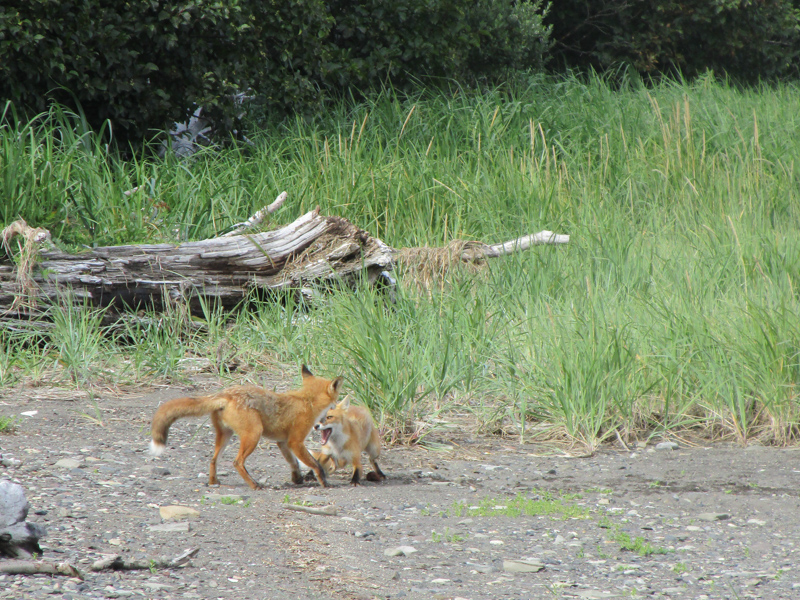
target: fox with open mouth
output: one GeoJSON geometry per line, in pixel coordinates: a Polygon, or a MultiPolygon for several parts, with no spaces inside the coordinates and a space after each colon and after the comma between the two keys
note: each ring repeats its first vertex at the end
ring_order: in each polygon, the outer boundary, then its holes
{"type": "MultiPolygon", "coordinates": [[[[377,482],[386,479],[377,462],[381,451],[381,439],[370,412],[365,406],[351,406],[348,398],[337,403],[335,408],[330,409],[325,417],[313,427],[320,432],[322,445],[319,453],[312,453],[326,474],[351,463],[353,467],[352,485],[359,485],[362,475],[361,453],[366,451],[374,470],[365,476],[368,481],[377,482]]],[[[307,478],[314,475],[309,471],[307,478]]]]}

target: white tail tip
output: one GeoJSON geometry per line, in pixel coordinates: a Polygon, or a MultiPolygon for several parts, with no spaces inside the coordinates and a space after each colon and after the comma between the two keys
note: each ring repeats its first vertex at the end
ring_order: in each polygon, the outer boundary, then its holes
{"type": "Polygon", "coordinates": [[[161,444],[151,440],[150,444],[149,449],[150,454],[154,456],[160,456],[164,451],[166,447],[164,444],[161,444]]]}

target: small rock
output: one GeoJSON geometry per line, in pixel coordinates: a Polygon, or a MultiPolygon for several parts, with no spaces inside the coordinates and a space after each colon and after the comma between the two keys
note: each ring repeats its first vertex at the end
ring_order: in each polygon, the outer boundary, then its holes
{"type": "Polygon", "coordinates": [[[401,546],[393,548],[387,549],[384,551],[384,555],[389,557],[404,556],[409,556],[417,551],[414,547],[410,546],[401,546]]]}
{"type": "Polygon", "coordinates": [[[199,517],[200,513],[198,510],[189,507],[178,505],[171,505],[169,506],[162,506],[159,510],[160,515],[163,520],[194,518],[199,517]]]}
{"type": "Polygon", "coordinates": [[[501,540],[490,540],[490,542],[488,542],[492,545],[496,545],[498,546],[500,545],[504,545],[504,542],[501,540]]]}
{"type": "Polygon", "coordinates": [[[665,442],[661,442],[656,445],[655,450],[676,450],[680,448],[679,444],[673,442],[667,441],[665,442]]]}
{"type": "Polygon", "coordinates": [[[77,460],[69,458],[64,458],[56,462],[54,466],[59,468],[68,469],[74,469],[80,467],[81,462],[77,460]]]}
{"type": "Polygon", "coordinates": [[[186,532],[190,531],[190,524],[186,521],[182,521],[150,526],[148,529],[149,531],[162,532],[186,532]]]}
{"type": "Polygon", "coordinates": [[[726,520],[730,519],[730,515],[726,513],[702,513],[695,517],[699,520],[709,522],[719,521],[726,520]]]}
{"type": "Polygon", "coordinates": [[[766,525],[766,521],[758,519],[752,518],[747,521],[747,524],[757,525],[762,526],[766,525]]]}
{"type": "Polygon", "coordinates": [[[574,595],[581,598],[589,600],[599,600],[609,598],[614,598],[618,596],[610,592],[597,590],[579,590],[574,592],[574,595]]]}
{"type": "Polygon", "coordinates": [[[375,532],[373,531],[367,531],[363,532],[357,531],[353,535],[357,538],[366,538],[375,536],[375,532]]]}
{"type": "Polygon", "coordinates": [[[446,584],[451,582],[451,580],[450,579],[442,578],[438,578],[431,581],[431,584],[446,584]]]}
{"type": "Polygon", "coordinates": [[[543,564],[529,560],[523,560],[509,559],[503,561],[503,570],[507,572],[520,573],[539,572],[545,568],[543,564]]]}

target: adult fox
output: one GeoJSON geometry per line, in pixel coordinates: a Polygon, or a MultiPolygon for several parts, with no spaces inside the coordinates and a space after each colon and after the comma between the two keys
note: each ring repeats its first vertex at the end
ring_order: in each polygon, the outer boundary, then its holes
{"type": "MultiPolygon", "coordinates": [[[[353,468],[352,485],[358,485],[362,475],[361,454],[366,450],[374,471],[367,474],[366,480],[377,482],[386,478],[377,463],[381,450],[380,436],[368,409],[363,406],[351,406],[348,398],[337,404],[335,408],[328,411],[326,416],[313,427],[321,433],[322,446],[319,453],[313,453],[326,475],[347,464],[352,464],[353,468]]],[[[307,480],[313,475],[310,471],[306,476],[307,480]]]]}
{"type": "Polygon", "coordinates": [[[304,482],[297,458],[310,467],[321,485],[327,486],[325,472],[303,444],[314,424],[324,417],[329,409],[335,407],[341,387],[342,377],[331,380],[315,377],[304,364],[301,369],[302,385],[300,389],[278,394],[257,386],[235,386],[211,395],[197,398],[178,398],[162,404],[153,416],[150,449],[153,454],[160,455],[165,448],[169,427],[180,418],[210,415],[216,433],[215,448],[209,469],[209,485],[219,484],[215,470],[217,458],[235,432],[240,440],[239,450],[233,465],[248,485],[255,490],[262,487],[253,480],[245,467],[245,460],[256,448],[262,436],[275,441],[292,470],[292,481],[298,484],[304,482]]]}

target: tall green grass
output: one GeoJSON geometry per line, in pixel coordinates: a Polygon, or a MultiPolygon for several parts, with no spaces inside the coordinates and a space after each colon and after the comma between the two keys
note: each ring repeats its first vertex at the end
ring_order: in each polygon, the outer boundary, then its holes
{"type": "MultiPolygon", "coordinates": [[[[185,352],[215,356],[223,339],[252,367],[268,356],[283,362],[308,361],[333,373],[345,372],[350,393],[373,408],[386,427],[407,428],[449,408],[472,412],[480,426],[532,437],[564,437],[592,447],[607,440],[695,434],[744,442],[757,438],[775,444],[795,443],[800,435],[800,335],[798,293],[800,270],[800,174],[800,115],[795,84],[740,91],[709,79],[646,88],[635,81],[613,88],[600,78],[534,79],[481,93],[457,88],[402,97],[387,91],[360,103],[342,102],[323,117],[285,121],[253,136],[253,147],[202,152],[189,160],[117,159],[71,115],[55,111],[23,124],[8,113],[0,128],[3,221],[22,215],[70,245],[208,238],[247,217],[286,188],[291,199],[272,224],[284,223],[319,204],[325,213],[342,215],[395,247],[445,244],[455,239],[502,241],[545,228],[572,236],[567,247],[537,247],[523,254],[492,260],[476,274],[455,268],[427,293],[407,284],[415,273],[401,273],[401,291],[394,305],[373,289],[327,296],[310,309],[288,297],[232,316],[227,325],[208,312],[205,337],[152,327],[135,331],[133,379],[176,374],[185,352]]],[[[7,340],[0,362],[4,381],[16,373],[7,340]]]]}

